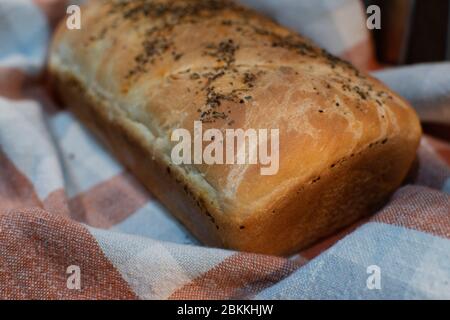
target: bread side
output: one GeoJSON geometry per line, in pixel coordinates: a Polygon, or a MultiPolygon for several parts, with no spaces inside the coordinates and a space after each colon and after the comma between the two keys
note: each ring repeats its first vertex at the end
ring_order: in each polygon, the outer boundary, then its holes
{"type": "Polygon", "coordinates": [[[301,37],[248,10],[225,1],[138,1],[94,1],[83,8],[82,31],[70,31],[61,26],[53,43],[50,64],[52,78],[62,98],[83,121],[100,136],[122,162],[201,240],[207,244],[249,251],[276,254],[287,254],[304,247],[367,214],[380,205],[402,181],[414,158],[421,132],[418,119],[407,103],[380,83],[344,62],[331,56],[301,37]],[[172,143],[169,138],[174,129],[185,128],[192,132],[194,121],[202,121],[205,129],[252,128],[280,129],[280,169],[275,176],[261,176],[259,165],[173,165],[170,158],[172,143]]]}

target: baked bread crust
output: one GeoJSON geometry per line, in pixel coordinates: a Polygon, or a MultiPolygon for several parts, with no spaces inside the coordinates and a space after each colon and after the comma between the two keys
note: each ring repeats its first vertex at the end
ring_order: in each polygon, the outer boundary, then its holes
{"type": "Polygon", "coordinates": [[[372,212],[400,185],[413,161],[421,134],[419,119],[406,102],[378,81],[318,48],[308,40],[247,9],[223,0],[204,1],[200,0],[157,0],[111,1],[93,1],[82,9],[82,30],[68,30],[61,24],[54,38],[49,65],[52,80],[63,101],[107,144],[114,153],[169,209],[197,238],[209,245],[262,253],[282,255],[294,252],[372,212]],[[277,175],[261,176],[259,165],[172,165],[170,158],[172,130],[179,128],[193,129],[193,121],[202,121],[205,129],[280,129],[280,167],[277,175]]]}

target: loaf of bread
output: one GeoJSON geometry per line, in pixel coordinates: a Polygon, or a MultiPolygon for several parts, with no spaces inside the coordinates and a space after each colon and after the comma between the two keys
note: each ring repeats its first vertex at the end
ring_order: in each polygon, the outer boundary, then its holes
{"type": "Polygon", "coordinates": [[[51,79],[61,99],[110,149],[117,158],[204,244],[245,251],[279,255],[291,254],[369,214],[381,206],[402,182],[413,162],[421,134],[421,128],[416,114],[406,102],[378,81],[314,45],[311,41],[238,4],[223,0],[97,0],[88,2],[81,10],[81,30],[68,30],[64,21],[57,31],[52,45],[49,62],[51,79]],[[194,136],[194,123],[201,123],[204,131],[210,129],[279,130],[279,164],[275,174],[262,174],[263,163],[217,164],[174,164],[172,153],[177,143],[173,138],[174,130],[183,128],[194,136]]]}

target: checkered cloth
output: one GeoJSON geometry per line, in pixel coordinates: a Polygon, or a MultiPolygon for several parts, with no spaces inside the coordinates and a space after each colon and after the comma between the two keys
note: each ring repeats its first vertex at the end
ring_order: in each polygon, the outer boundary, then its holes
{"type": "MultiPolygon", "coordinates": [[[[55,104],[47,93],[43,69],[52,27],[65,12],[65,2],[58,0],[0,0],[0,298],[53,299],[228,299],[232,298],[295,299],[450,298],[450,144],[429,136],[423,137],[418,154],[418,169],[380,212],[289,258],[284,258],[236,252],[202,246],[97,142],[71,114],[55,104]],[[73,276],[71,266],[79,267],[81,288],[77,289],[73,276]],[[374,265],[380,280],[378,289],[370,286],[374,265]]],[[[368,33],[361,25],[364,21],[361,3],[356,0],[245,0],[250,4],[308,35],[332,51],[368,68],[372,55],[368,33]]],[[[450,125],[450,64],[438,64],[383,71],[376,75],[411,100],[424,120],[450,125]]]]}

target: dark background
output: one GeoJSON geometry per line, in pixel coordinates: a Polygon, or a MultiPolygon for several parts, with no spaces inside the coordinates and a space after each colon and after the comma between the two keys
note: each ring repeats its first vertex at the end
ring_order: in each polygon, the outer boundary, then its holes
{"type": "Polygon", "coordinates": [[[376,44],[378,60],[382,63],[393,65],[450,60],[450,0],[365,0],[366,7],[373,4],[380,6],[381,10],[381,30],[374,30],[374,39],[376,44]]]}

